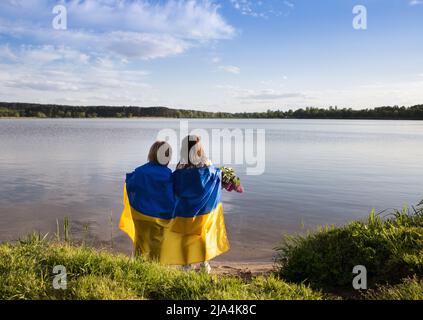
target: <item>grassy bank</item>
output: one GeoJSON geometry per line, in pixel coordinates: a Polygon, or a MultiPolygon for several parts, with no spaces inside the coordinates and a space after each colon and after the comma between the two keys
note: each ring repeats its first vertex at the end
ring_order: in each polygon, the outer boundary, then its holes
{"type": "Polygon", "coordinates": [[[200,272],[183,272],[173,268],[162,267],[158,264],[111,253],[81,246],[44,241],[35,235],[17,244],[6,244],[0,245],[0,299],[188,299],[192,300],[201,299],[323,299],[323,294],[304,285],[298,284],[290,284],[279,280],[275,277],[257,277],[249,280],[245,280],[235,277],[210,275],[200,272]],[[67,290],[55,290],[52,285],[53,277],[52,269],[57,265],[66,266],[67,276],[67,290]]]}
{"type": "Polygon", "coordinates": [[[322,228],[317,232],[302,236],[286,237],[281,246],[277,249],[278,253],[279,275],[283,278],[294,283],[308,283],[314,288],[320,288],[324,290],[351,290],[354,266],[361,265],[366,266],[367,272],[368,288],[374,288],[381,285],[399,285],[395,287],[387,287],[379,292],[384,295],[392,296],[388,293],[397,290],[403,291],[407,285],[413,286],[414,293],[416,288],[420,288],[419,298],[423,299],[422,282],[417,279],[423,279],[423,206],[421,205],[416,208],[405,209],[401,211],[395,211],[391,214],[377,215],[373,212],[366,221],[356,221],[342,227],[322,228]],[[408,278],[414,279],[401,282],[408,278]]]}
{"type": "Polygon", "coordinates": [[[378,299],[423,299],[423,207],[396,212],[386,218],[372,214],[367,221],[357,221],[340,228],[324,228],[318,232],[303,236],[288,237],[278,249],[278,271],[271,275],[248,278],[233,276],[208,275],[201,272],[183,272],[175,268],[165,267],[139,258],[133,259],[126,256],[70,243],[68,234],[65,241],[44,239],[35,234],[15,243],[0,244],[0,299],[218,299],[310,299],[314,300],[331,299],[341,299],[333,292],[343,292],[343,298],[378,299]],[[352,270],[355,265],[365,265],[368,272],[369,291],[358,293],[352,289],[352,270]],[[58,265],[66,266],[67,275],[67,290],[57,290],[53,289],[53,268],[58,265]]]}

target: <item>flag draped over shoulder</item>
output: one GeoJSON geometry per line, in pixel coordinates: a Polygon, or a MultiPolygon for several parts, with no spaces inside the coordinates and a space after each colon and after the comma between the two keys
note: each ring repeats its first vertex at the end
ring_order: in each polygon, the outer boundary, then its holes
{"type": "Polygon", "coordinates": [[[127,175],[126,186],[124,192],[124,209],[119,226],[133,240],[136,251],[163,264],[178,265],[183,265],[207,261],[229,250],[229,246],[226,231],[221,200],[221,193],[220,170],[212,166],[208,167],[177,170],[170,177],[164,167],[151,165],[147,168],[140,167],[132,174],[127,175]]]}

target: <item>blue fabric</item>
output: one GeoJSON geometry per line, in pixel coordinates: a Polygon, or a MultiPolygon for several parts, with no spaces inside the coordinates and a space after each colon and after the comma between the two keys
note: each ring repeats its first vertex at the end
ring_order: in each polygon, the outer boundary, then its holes
{"type": "Polygon", "coordinates": [[[133,172],[126,175],[126,187],[129,200],[131,207],[139,212],[152,217],[164,219],[172,219],[175,205],[175,199],[173,189],[172,171],[168,168],[153,162],[150,162],[138,168],[133,172]]]}
{"type": "Polygon", "coordinates": [[[200,215],[207,214],[214,210],[221,201],[221,185],[220,170],[211,165],[210,167],[183,169],[177,170],[173,173],[174,185],[174,189],[176,198],[176,202],[174,214],[175,217],[194,217],[200,215]]]}

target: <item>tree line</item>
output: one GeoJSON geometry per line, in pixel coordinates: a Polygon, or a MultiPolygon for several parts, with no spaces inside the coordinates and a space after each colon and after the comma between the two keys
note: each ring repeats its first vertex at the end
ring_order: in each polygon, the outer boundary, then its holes
{"type": "Polygon", "coordinates": [[[371,109],[363,109],[357,110],[350,108],[340,108],[336,107],[322,108],[310,107],[287,111],[279,110],[269,110],[265,112],[249,112],[240,113],[218,112],[210,112],[180,109],[173,109],[165,107],[145,107],[123,106],[119,107],[101,106],[72,106],[45,104],[19,103],[12,103],[0,102],[0,117],[25,117],[48,118],[122,118],[145,117],[178,118],[237,118],[260,119],[381,119],[404,120],[423,120],[423,105],[417,105],[409,107],[401,106],[387,106],[371,109]]]}

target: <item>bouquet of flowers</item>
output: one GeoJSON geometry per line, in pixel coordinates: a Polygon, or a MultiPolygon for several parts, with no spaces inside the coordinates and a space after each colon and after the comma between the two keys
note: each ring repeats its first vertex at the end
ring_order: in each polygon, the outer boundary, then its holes
{"type": "Polygon", "coordinates": [[[240,179],[235,173],[234,169],[225,166],[220,168],[222,173],[222,188],[230,192],[235,190],[235,191],[239,193],[243,193],[244,192],[244,188],[241,184],[240,179]]]}

